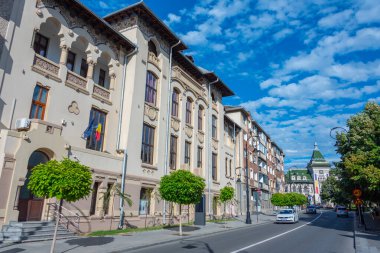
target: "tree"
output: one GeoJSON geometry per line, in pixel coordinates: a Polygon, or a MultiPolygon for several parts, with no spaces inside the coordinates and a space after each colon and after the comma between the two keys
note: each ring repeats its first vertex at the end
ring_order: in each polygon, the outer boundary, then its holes
{"type": "Polygon", "coordinates": [[[303,205],[307,203],[307,197],[302,194],[298,193],[283,193],[285,194],[280,193],[277,193],[273,194],[271,199],[271,203],[276,206],[287,206],[291,207],[295,205],[303,205]]]}
{"type": "Polygon", "coordinates": [[[224,214],[225,216],[226,208],[226,203],[233,200],[234,194],[234,188],[230,186],[225,186],[220,190],[220,194],[219,198],[220,200],[224,205],[224,214]]]}
{"type": "Polygon", "coordinates": [[[285,198],[284,194],[280,193],[274,193],[271,198],[271,202],[274,206],[278,206],[282,207],[283,206],[287,206],[287,203],[285,203],[285,198]]]}
{"type": "Polygon", "coordinates": [[[89,195],[91,191],[92,177],[91,172],[88,167],[80,164],[79,162],[73,161],[65,157],[62,161],[51,160],[46,163],[37,165],[32,170],[28,187],[35,196],[47,198],[55,198],[61,202],[59,202],[58,215],[56,221],[56,226],[51,249],[53,253],[55,243],[59,220],[62,203],[63,199],[69,202],[73,202],[83,198],[89,195]]]}
{"type": "Polygon", "coordinates": [[[202,197],[204,191],[205,185],[203,178],[196,176],[189,171],[183,170],[178,170],[168,175],[163,176],[160,182],[159,191],[161,198],[167,201],[173,202],[179,204],[180,214],[180,223],[179,232],[182,237],[181,205],[186,205],[199,203],[202,197]]]}
{"type": "Polygon", "coordinates": [[[330,170],[330,175],[323,184],[322,187],[321,192],[321,196],[322,200],[326,201],[330,201],[334,203],[343,205],[347,205],[350,203],[351,199],[351,195],[341,189],[347,188],[343,185],[344,181],[338,180],[337,172],[336,170],[332,170],[331,172],[330,170]]]}
{"type": "Polygon", "coordinates": [[[353,116],[346,122],[349,129],[347,133],[343,132],[337,135],[337,139],[336,143],[337,151],[341,156],[341,161],[336,163],[338,179],[345,182],[341,185],[341,190],[350,195],[354,188],[361,188],[363,193],[362,198],[369,201],[379,201],[380,197],[380,105],[374,102],[368,102],[363,111],[353,116]]]}

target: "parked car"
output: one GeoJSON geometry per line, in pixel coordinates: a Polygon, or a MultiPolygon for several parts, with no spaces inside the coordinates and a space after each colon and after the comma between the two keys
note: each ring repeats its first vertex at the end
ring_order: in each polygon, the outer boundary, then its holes
{"type": "Polygon", "coordinates": [[[349,216],[348,211],[349,210],[345,207],[338,207],[336,212],[337,216],[337,217],[341,217],[342,216],[347,217],[349,216]]]}
{"type": "Polygon", "coordinates": [[[298,213],[293,209],[283,209],[279,211],[276,217],[276,223],[295,223],[299,221],[298,213]]]}
{"type": "Polygon", "coordinates": [[[316,214],[317,212],[316,207],[313,205],[308,205],[306,209],[306,213],[309,214],[316,214]]]}

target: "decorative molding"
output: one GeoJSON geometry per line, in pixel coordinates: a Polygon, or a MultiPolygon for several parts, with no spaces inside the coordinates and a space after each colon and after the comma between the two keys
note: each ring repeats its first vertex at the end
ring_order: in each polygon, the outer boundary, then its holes
{"type": "Polygon", "coordinates": [[[110,100],[110,91],[94,83],[93,92],[92,96],[97,99],[101,101],[110,105],[113,103],[110,100]]]}
{"type": "Polygon", "coordinates": [[[78,104],[76,101],[72,101],[70,105],[68,106],[68,110],[70,113],[74,113],[75,115],[79,115],[80,111],[78,104]]]}
{"type": "Polygon", "coordinates": [[[212,146],[214,150],[218,150],[218,140],[217,140],[213,138],[212,139],[212,146]]]}
{"type": "Polygon", "coordinates": [[[67,73],[66,80],[65,84],[68,86],[73,88],[80,92],[87,94],[89,94],[88,90],[87,89],[87,79],[75,73],[68,70],[67,73]]]}
{"type": "Polygon", "coordinates": [[[158,110],[159,112],[158,108],[155,107],[147,103],[145,103],[144,110],[144,115],[145,115],[152,121],[157,121],[158,115],[158,110]]]}
{"type": "Polygon", "coordinates": [[[32,70],[43,75],[48,78],[50,78],[59,82],[63,81],[58,77],[60,68],[58,64],[57,64],[38,54],[35,54],[34,60],[33,63],[32,70]]]}
{"type": "Polygon", "coordinates": [[[152,64],[157,67],[160,72],[161,70],[161,68],[160,59],[153,54],[155,53],[149,52],[148,53],[148,62],[152,64]]]}
{"type": "Polygon", "coordinates": [[[185,130],[186,135],[190,138],[192,138],[193,134],[193,127],[187,124],[186,123],[185,130]]]}
{"type": "Polygon", "coordinates": [[[180,120],[172,116],[171,119],[171,127],[174,131],[178,132],[180,127],[180,120]]]}
{"type": "Polygon", "coordinates": [[[199,131],[198,132],[198,139],[199,143],[204,143],[204,139],[205,137],[204,133],[203,133],[199,131]]]}

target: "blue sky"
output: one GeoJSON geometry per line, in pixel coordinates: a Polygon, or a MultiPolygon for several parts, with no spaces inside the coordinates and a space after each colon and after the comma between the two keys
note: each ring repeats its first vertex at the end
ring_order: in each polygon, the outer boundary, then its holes
{"type": "MultiPolygon", "coordinates": [[[[293,165],[300,168],[306,166],[312,152],[314,142],[317,141],[322,152],[329,161],[338,160],[334,146],[334,140],[329,137],[330,129],[337,126],[345,126],[346,121],[351,115],[361,111],[368,99],[380,103],[380,6],[378,0],[348,1],[320,0],[307,1],[281,0],[204,0],[168,1],[146,0],[145,2],[190,48],[184,53],[193,55],[197,65],[216,72],[237,95],[224,100],[225,104],[244,105],[286,153],[286,169],[293,165]]],[[[106,1],[80,0],[100,17],[134,3],[128,0],[110,0],[106,1]]]]}

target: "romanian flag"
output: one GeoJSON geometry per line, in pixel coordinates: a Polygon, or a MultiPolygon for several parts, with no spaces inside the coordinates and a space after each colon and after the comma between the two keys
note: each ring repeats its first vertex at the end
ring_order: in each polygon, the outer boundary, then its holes
{"type": "Polygon", "coordinates": [[[96,129],[95,134],[96,141],[99,141],[101,136],[102,126],[99,122],[98,125],[96,129]]]}

